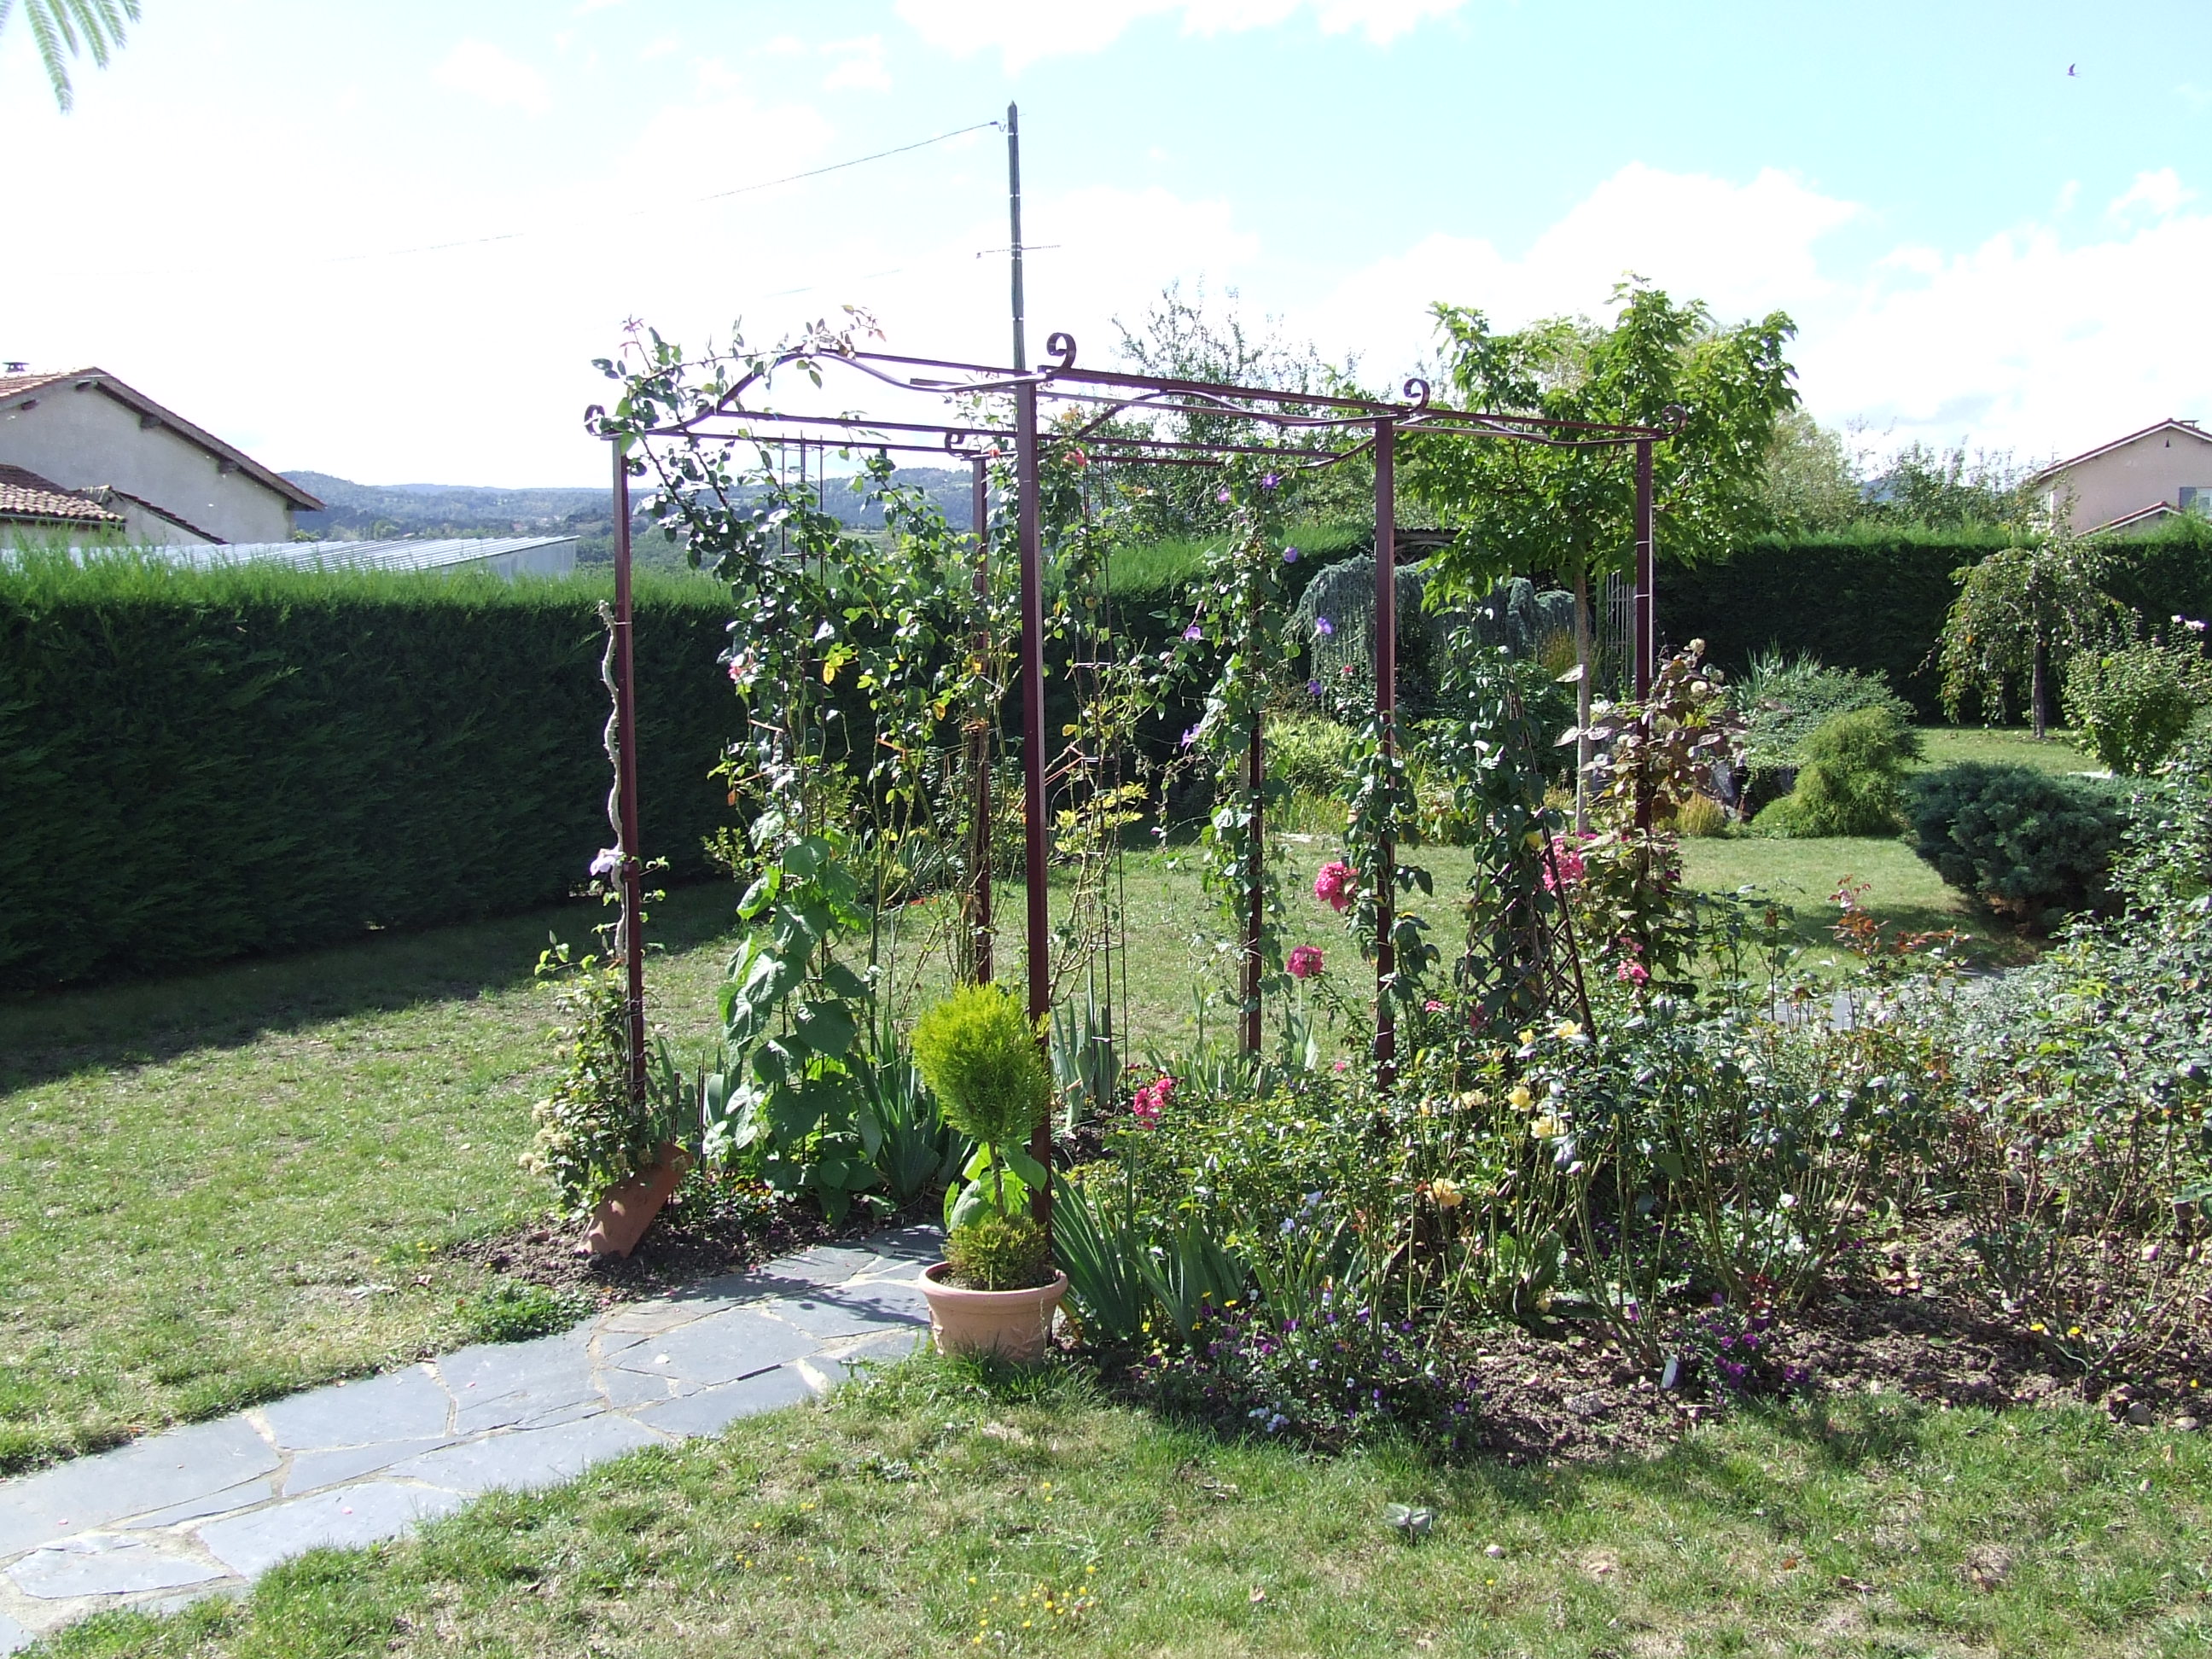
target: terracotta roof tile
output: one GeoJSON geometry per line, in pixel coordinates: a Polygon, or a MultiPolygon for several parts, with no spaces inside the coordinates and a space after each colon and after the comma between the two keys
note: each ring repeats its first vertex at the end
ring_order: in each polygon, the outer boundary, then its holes
{"type": "Polygon", "coordinates": [[[105,507],[88,495],[70,491],[24,469],[0,464],[0,519],[28,519],[119,526],[125,523],[123,515],[105,507]]]}

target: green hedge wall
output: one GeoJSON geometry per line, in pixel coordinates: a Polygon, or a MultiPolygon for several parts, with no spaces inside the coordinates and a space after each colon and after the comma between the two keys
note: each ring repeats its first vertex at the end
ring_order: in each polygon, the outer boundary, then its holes
{"type": "MultiPolygon", "coordinates": [[[[2006,544],[2002,531],[1868,527],[1826,537],[1756,541],[1726,560],[1688,570],[1661,565],[1656,604],[1662,640],[1671,647],[1702,637],[1719,666],[1735,672],[1761,649],[1811,653],[1829,665],[1881,672],[1926,720],[1941,720],[1939,676],[1927,664],[1958,587],[1952,574],[2006,544]]],[[[2157,626],[2175,612],[2201,617],[2212,611],[2212,522],[2178,519],[2162,529],[2122,543],[2124,558],[2111,590],[2157,626]]]]}
{"type": "MultiPolygon", "coordinates": [[[[509,585],[492,579],[246,571],[191,574],[133,565],[80,571],[43,561],[0,574],[0,989],[24,990],[113,975],[173,970],[244,954],[341,941],[372,928],[413,927],[512,911],[558,900],[584,881],[594,851],[608,842],[600,627],[593,605],[611,593],[604,580],[509,585]]],[[[730,815],[708,774],[736,726],[736,703],[714,659],[724,643],[728,599],[716,583],[672,578],[640,582],[637,611],[642,838],[678,878],[705,872],[700,842],[730,815]]]]}

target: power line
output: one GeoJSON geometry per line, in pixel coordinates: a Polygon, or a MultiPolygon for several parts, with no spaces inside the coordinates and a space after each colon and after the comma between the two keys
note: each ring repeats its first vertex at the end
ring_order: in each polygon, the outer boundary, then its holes
{"type": "MultiPolygon", "coordinates": [[[[977,131],[1000,129],[1002,122],[989,120],[866,155],[774,179],[684,199],[678,206],[704,205],[833,173],[927,148],[977,131]]],[[[333,264],[393,258],[510,241],[546,233],[543,231],[516,230],[439,243],[328,258],[320,263],[333,264]]],[[[658,205],[615,216],[624,218],[643,217],[665,211],[665,207],[658,205]]]]}

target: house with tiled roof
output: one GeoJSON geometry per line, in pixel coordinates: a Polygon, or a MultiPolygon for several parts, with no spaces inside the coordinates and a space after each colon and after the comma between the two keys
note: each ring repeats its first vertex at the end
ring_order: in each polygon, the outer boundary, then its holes
{"type": "Polygon", "coordinates": [[[2065,514],[2076,532],[2125,532],[2148,527],[2179,513],[2212,514],[2212,437],[2193,420],[2170,418],[2045,468],[2034,477],[2052,514],[2065,514]]]}
{"type": "Polygon", "coordinates": [[[77,545],[105,541],[139,546],[279,543],[291,539],[295,512],[320,509],[321,501],[240,450],[98,368],[43,374],[11,362],[0,372],[0,539],[61,540],[77,545]]]}

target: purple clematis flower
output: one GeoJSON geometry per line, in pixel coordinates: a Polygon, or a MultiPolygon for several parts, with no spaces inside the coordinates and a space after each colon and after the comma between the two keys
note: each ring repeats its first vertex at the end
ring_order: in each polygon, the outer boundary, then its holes
{"type": "Polygon", "coordinates": [[[1278,474],[1271,472],[1265,475],[1261,481],[1261,488],[1265,490],[1272,490],[1278,487],[1279,481],[1278,474]]]}
{"type": "Polygon", "coordinates": [[[1198,728],[1194,726],[1188,729],[1182,735],[1181,746],[1186,748],[1189,747],[1194,744],[1198,734],[1198,728]]]}
{"type": "Polygon", "coordinates": [[[1320,637],[1328,637],[1333,635],[1334,629],[1332,622],[1325,617],[1317,617],[1315,626],[1316,635],[1320,637]]]}
{"type": "Polygon", "coordinates": [[[1299,550],[1294,544],[1285,548],[1282,557],[1285,563],[1296,562],[1299,556],[1299,550]]]}
{"type": "Polygon", "coordinates": [[[1224,487],[1218,490],[1217,495],[1218,503],[1227,504],[1231,501],[1231,491],[1224,487]]]}
{"type": "Polygon", "coordinates": [[[1184,629],[1182,636],[1185,641],[1195,642],[1203,641],[1202,628],[1194,621],[1184,629]]]}

